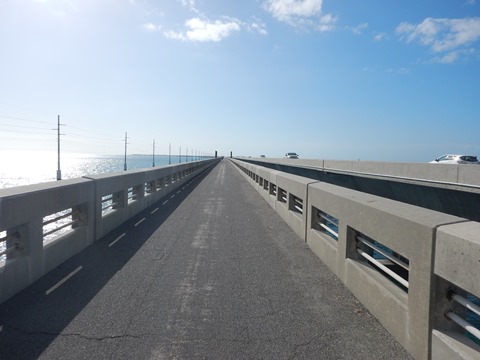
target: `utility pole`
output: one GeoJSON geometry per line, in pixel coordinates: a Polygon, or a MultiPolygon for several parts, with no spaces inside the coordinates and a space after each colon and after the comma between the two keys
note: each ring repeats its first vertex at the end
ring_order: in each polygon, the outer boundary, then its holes
{"type": "Polygon", "coordinates": [[[155,139],[153,139],[153,158],[152,167],[155,167],[155,139]]]}
{"type": "Polygon", "coordinates": [[[125,148],[124,163],[124,171],[127,171],[127,141],[128,137],[127,136],[127,132],[125,132],[125,141],[124,139],[125,144],[125,148]]]}
{"type": "Polygon", "coordinates": [[[66,124],[61,124],[60,121],[60,115],[58,115],[57,122],[57,128],[52,130],[57,130],[57,157],[58,161],[57,172],[57,180],[61,180],[62,178],[61,174],[60,159],[60,136],[63,135],[65,135],[60,133],[60,126],[64,126],[66,124]]]}

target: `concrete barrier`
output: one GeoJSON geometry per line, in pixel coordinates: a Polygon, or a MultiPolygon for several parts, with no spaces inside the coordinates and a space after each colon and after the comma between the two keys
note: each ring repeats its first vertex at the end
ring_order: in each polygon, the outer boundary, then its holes
{"type": "Polygon", "coordinates": [[[419,163],[393,162],[355,161],[338,160],[288,159],[249,158],[244,161],[252,161],[258,164],[272,164],[314,168],[326,171],[336,172],[357,173],[373,176],[413,179],[445,183],[469,185],[476,188],[480,187],[480,165],[462,164],[451,164],[419,163]]]}
{"type": "Polygon", "coordinates": [[[0,242],[6,250],[6,260],[0,261],[0,304],[39,278],[111,231],[180,186],[193,176],[216,164],[221,159],[213,159],[163,167],[100,175],[76,179],[59,181],[0,190],[0,242]]]}
{"type": "Polygon", "coordinates": [[[443,226],[438,229],[436,241],[434,268],[435,292],[435,307],[432,340],[432,359],[480,359],[480,347],[471,347],[471,340],[458,331],[458,325],[446,318],[446,312],[451,311],[465,319],[471,317],[465,307],[455,300],[453,294],[468,299],[473,295],[480,299],[480,283],[479,279],[480,269],[480,223],[474,222],[455,224],[443,226]]]}
{"type": "Polygon", "coordinates": [[[322,182],[315,182],[298,176],[281,174],[277,171],[246,163],[237,159],[231,159],[263,197],[268,193],[260,184],[268,178],[268,188],[277,189],[277,194],[268,198],[269,203],[311,249],[353,293],[401,344],[417,359],[480,359],[480,346],[466,336],[463,329],[445,316],[445,312],[453,306],[455,313],[465,318],[466,311],[461,311],[458,305],[454,306],[449,294],[453,291],[465,298],[480,297],[480,284],[477,277],[480,272],[480,224],[465,219],[322,182]],[[299,214],[293,206],[292,198],[302,199],[303,214],[299,214]],[[378,251],[386,252],[389,257],[379,255],[378,251]]]}

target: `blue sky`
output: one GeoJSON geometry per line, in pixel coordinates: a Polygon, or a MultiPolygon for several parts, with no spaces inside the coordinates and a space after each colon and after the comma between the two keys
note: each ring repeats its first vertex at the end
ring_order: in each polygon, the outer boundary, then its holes
{"type": "Polygon", "coordinates": [[[280,157],[287,151],[296,151],[303,158],[423,162],[445,153],[480,154],[480,0],[391,1],[373,0],[241,0],[0,0],[0,150],[56,150],[56,115],[61,115],[62,151],[98,154],[123,154],[123,138],[128,131],[128,153],[151,153],[154,138],[157,154],[180,151],[227,154],[232,150],[234,155],[280,157]]]}

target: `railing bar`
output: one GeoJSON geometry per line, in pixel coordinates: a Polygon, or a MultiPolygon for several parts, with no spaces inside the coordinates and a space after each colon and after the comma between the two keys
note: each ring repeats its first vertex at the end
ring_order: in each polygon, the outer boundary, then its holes
{"type": "Polygon", "coordinates": [[[18,239],[18,236],[16,236],[12,234],[10,235],[8,235],[2,238],[0,238],[0,243],[5,242],[9,240],[13,240],[18,239]]]}
{"type": "Polygon", "coordinates": [[[445,313],[446,317],[453,321],[478,339],[480,340],[480,330],[479,330],[475,327],[450,310],[445,313]]]}
{"type": "Polygon", "coordinates": [[[75,210],[77,211],[70,211],[70,212],[56,217],[47,221],[43,222],[43,224],[44,226],[55,222],[62,219],[67,218],[67,217],[80,214],[80,210],[75,210]]]}
{"type": "Polygon", "coordinates": [[[64,228],[75,224],[79,222],[78,218],[77,220],[73,221],[70,222],[57,227],[56,228],[49,231],[43,234],[44,237],[60,230],[64,228]]]}
{"type": "MultiPolygon", "coordinates": [[[[325,220],[327,223],[338,227],[339,226],[338,221],[339,220],[336,220],[337,222],[331,220],[324,216],[320,214],[318,214],[318,216],[325,220]]],[[[323,222],[318,222],[319,224],[323,222]]]]}
{"type": "Polygon", "coordinates": [[[361,236],[357,236],[357,240],[358,240],[371,248],[376,251],[380,253],[384,256],[388,258],[390,260],[403,268],[408,271],[409,271],[409,265],[397,258],[392,256],[393,255],[389,254],[382,249],[373,244],[369,241],[361,236]]]}
{"type": "Polygon", "coordinates": [[[322,223],[318,223],[320,226],[328,232],[335,236],[337,239],[338,237],[338,233],[334,231],[324,224],[322,223]]]}
{"type": "Polygon", "coordinates": [[[452,299],[453,299],[462,305],[469,310],[480,316],[480,306],[477,305],[465,298],[459,295],[454,293],[453,295],[452,293],[452,299]]]}
{"type": "Polygon", "coordinates": [[[44,226],[55,222],[62,219],[66,218],[72,215],[74,215],[74,213],[70,211],[69,213],[63,215],[57,216],[54,218],[43,222],[43,224],[44,226]]]}
{"type": "Polygon", "coordinates": [[[330,219],[324,215],[320,213],[318,213],[318,217],[319,216],[328,222],[337,226],[338,226],[338,218],[337,220],[336,217],[334,222],[332,219],[330,219]]]}
{"type": "Polygon", "coordinates": [[[6,255],[11,253],[19,248],[19,247],[17,244],[0,252],[0,256],[6,255]]]}
{"type": "Polygon", "coordinates": [[[107,208],[113,207],[115,207],[113,206],[117,203],[113,203],[105,206],[104,207],[102,203],[102,210],[109,209],[107,208]]]}
{"type": "Polygon", "coordinates": [[[299,211],[299,212],[303,214],[303,209],[297,205],[294,205],[294,208],[299,211]]]}
{"type": "Polygon", "coordinates": [[[362,250],[358,248],[357,247],[357,252],[372,263],[373,264],[393,278],[400,283],[405,287],[408,289],[409,285],[408,281],[407,281],[391,270],[382,264],[362,250]]]}

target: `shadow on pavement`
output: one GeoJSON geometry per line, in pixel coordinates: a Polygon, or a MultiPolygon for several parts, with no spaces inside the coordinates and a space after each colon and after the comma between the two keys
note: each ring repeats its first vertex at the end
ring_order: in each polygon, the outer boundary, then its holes
{"type": "Polygon", "coordinates": [[[168,218],[215,166],[211,166],[190,180],[185,188],[173,197],[169,194],[163,199],[126,222],[121,226],[62,264],[16,295],[0,305],[0,358],[4,360],[11,359],[37,359],[49,345],[111,279],[135,254],[149,238],[168,218]],[[136,231],[134,237],[124,236],[128,231],[132,231],[136,224],[147,216],[150,220],[142,225],[142,231],[136,231]],[[150,215],[158,206],[159,210],[155,212],[155,216],[150,215]],[[117,240],[116,246],[109,246],[117,240]],[[169,202],[161,206],[167,198],[169,202]]]}

